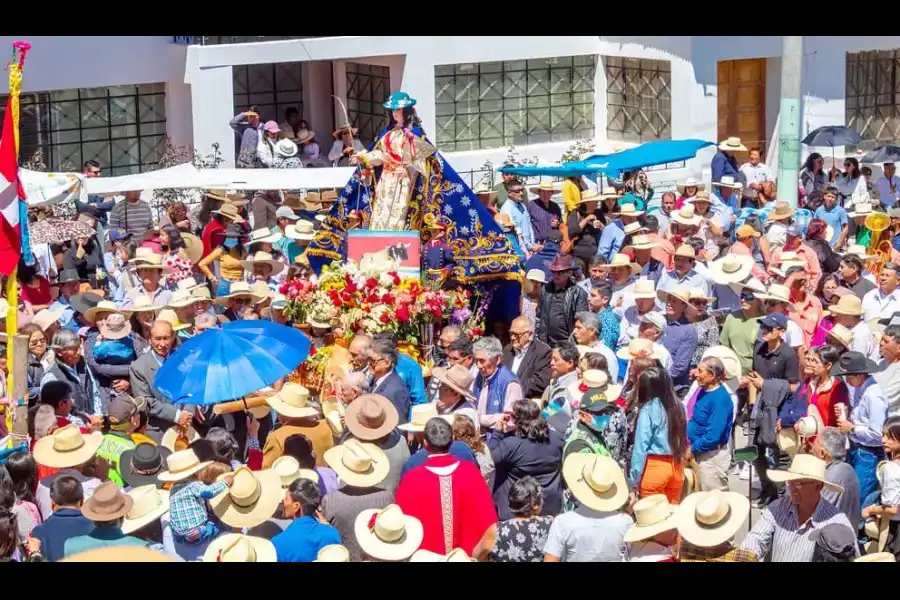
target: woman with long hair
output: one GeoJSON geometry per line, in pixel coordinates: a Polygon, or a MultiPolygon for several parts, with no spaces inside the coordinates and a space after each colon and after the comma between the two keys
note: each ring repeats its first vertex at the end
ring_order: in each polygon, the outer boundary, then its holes
{"type": "Polygon", "coordinates": [[[842,206],[849,212],[858,202],[868,202],[868,194],[865,177],[863,177],[859,167],[859,163],[857,159],[853,157],[844,158],[844,172],[837,176],[834,182],[834,186],[838,189],[842,206]]]}
{"type": "Polygon", "coordinates": [[[572,246],[572,253],[580,265],[583,273],[588,273],[591,259],[597,255],[597,248],[602,228],[597,226],[597,192],[588,191],[583,193],[581,200],[575,211],[570,212],[567,218],[566,225],[568,236],[572,246]]]}
{"type": "Polygon", "coordinates": [[[881,491],[880,496],[873,504],[864,507],[861,515],[864,520],[873,517],[889,518],[888,533],[884,550],[892,553],[896,557],[900,556],[900,494],[900,417],[892,416],[885,421],[882,431],[882,441],[887,459],[880,464],[877,470],[877,477],[881,491]]]}
{"type": "Polygon", "coordinates": [[[661,367],[650,367],[642,372],[638,379],[637,390],[638,419],[635,431],[635,439],[629,472],[630,481],[642,497],[657,494],[665,494],[671,504],[680,504],[684,473],[684,458],[687,447],[686,427],[687,423],[683,407],[675,396],[671,376],[661,367]]]}
{"type": "Polygon", "coordinates": [[[830,180],[829,176],[824,169],[824,159],[821,154],[814,152],[808,156],[800,173],[800,183],[807,198],[815,191],[823,192],[828,187],[830,180]]]}
{"type": "Polygon", "coordinates": [[[810,405],[816,406],[826,427],[836,424],[838,420],[835,410],[840,404],[845,415],[850,415],[849,391],[846,384],[840,379],[831,375],[831,368],[840,359],[840,352],[836,347],[826,344],[807,351],[803,368],[802,381],[791,399],[785,403],[779,411],[778,420],[780,428],[795,428],[800,418],[806,415],[810,405]]]}
{"type": "Polygon", "coordinates": [[[42,523],[41,515],[36,503],[35,494],[37,484],[38,466],[33,455],[27,452],[19,451],[11,454],[7,459],[6,468],[9,475],[15,497],[15,502],[20,539],[26,539],[34,527],[42,523]]]}
{"type": "Polygon", "coordinates": [[[808,224],[806,235],[806,245],[813,249],[818,259],[823,274],[831,274],[838,271],[840,264],[840,259],[831,246],[828,240],[824,239],[828,227],[824,219],[814,218],[808,224]]]}
{"type": "Polygon", "coordinates": [[[20,285],[20,293],[23,300],[30,303],[35,313],[48,307],[53,301],[51,293],[49,280],[37,272],[36,265],[28,265],[24,263],[24,260],[20,260],[17,271],[17,278],[20,285]]]}
{"type": "Polygon", "coordinates": [[[191,232],[193,226],[190,220],[188,209],[184,202],[179,201],[175,201],[168,204],[160,217],[160,227],[162,228],[168,225],[173,225],[183,232],[191,232]]]}
{"type": "Polygon", "coordinates": [[[533,400],[521,399],[514,403],[512,409],[515,428],[514,435],[507,436],[490,450],[496,471],[493,497],[498,509],[499,519],[510,519],[510,510],[508,500],[510,488],[518,481],[527,476],[532,476],[541,484],[545,501],[541,514],[557,515],[562,505],[562,479],[560,469],[563,442],[562,437],[550,429],[548,422],[541,415],[541,408],[533,400]]]}
{"type": "Polygon", "coordinates": [[[176,289],[178,281],[192,276],[194,266],[187,254],[186,245],[179,229],[174,224],[161,227],[159,238],[163,254],[163,261],[168,270],[166,281],[170,289],[176,289]]]}
{"type": "Polygon", "coordinates": [[[453,417],[451,422],[453,434],[453,439],[464,443],[472,450],[489,490],[493,490],[495,473],[495,466],[489,449],[478,432],[472,419],[462,414],[451,414],[446,417],[453,417]]]}
{"type": "Polygon", "coordinates": [[[244,277],[243,261],[247,258],[248,254],[244,245],[245,237],[242,227],[235,223],[231,223],[226,229],[224,241],[209,254],[199,261],[197,267],[210,282],[216,285],[216,297],[228,295],[232,284],[237,281],[242,281],[244,277]],[[217,264],[218,278],[209,267],[217,264]]]}

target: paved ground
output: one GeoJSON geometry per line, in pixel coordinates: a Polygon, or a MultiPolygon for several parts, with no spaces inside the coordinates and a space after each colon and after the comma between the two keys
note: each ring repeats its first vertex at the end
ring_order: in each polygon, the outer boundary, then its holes
{"type": "MultiPolygon", "coordinates": [[[[747,532],[751,523],[756,523],[761,515],[760,509],[751,508],[751,517],[738,532],[735,538],[736,544],[740,544],[747,532]]],[[[730,489],[743,495],[747,495],[749,488],[749,481],[742,480],[736,476],[730,476],[730,489]]],[[[740,427],[736,429],[735,441],[737,449],[747,446],[746,439],[743,435],[740,427]]]]}

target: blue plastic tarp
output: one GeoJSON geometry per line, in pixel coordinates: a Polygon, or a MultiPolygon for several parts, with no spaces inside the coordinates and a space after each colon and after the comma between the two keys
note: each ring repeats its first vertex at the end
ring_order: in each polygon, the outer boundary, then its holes
{"type": "Polygon", "coordinates": [[[597,165],[603,165],[603,170],[609,173],[622,173],[651,166],[687,160],[694,158],[699,150],[709,146],[714,146],[716,143],[697,139],[686,139],[684,140],[665,140],[645,143],[637,147],[613,154],[592,156],[580,162],[588,168],[597,165]]]}

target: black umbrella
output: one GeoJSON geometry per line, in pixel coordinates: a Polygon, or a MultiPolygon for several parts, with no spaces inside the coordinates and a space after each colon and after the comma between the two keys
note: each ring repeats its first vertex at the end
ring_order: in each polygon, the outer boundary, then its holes
{"type": "Polygon", "coordinates": [[[832,147],[839,146],[854,146],[863,140],[858,132],[845,126],[824,126],[816,129],[809,133],[802,141],[803,144],[810,146],[828,146],[832,147]]]}
{"type": "Polygon", "coordinates": [[[865,154],[860,160],[861,163],[874,164],[900,162],[900,146],[886,145],[874,149],[865,154]]]}

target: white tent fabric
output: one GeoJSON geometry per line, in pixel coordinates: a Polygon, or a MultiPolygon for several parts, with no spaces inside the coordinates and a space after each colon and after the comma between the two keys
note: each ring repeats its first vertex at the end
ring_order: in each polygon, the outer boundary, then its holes
{"type": "Polygon", "coordinates": [[[32,206],[55,204],[77,200],[86,201],[87,193],[84,188],[83,183],[85,179],[81,174],[71,173],[47,173],[20,169],[19,174],[26,196],[28,204],[32,206]]]}

